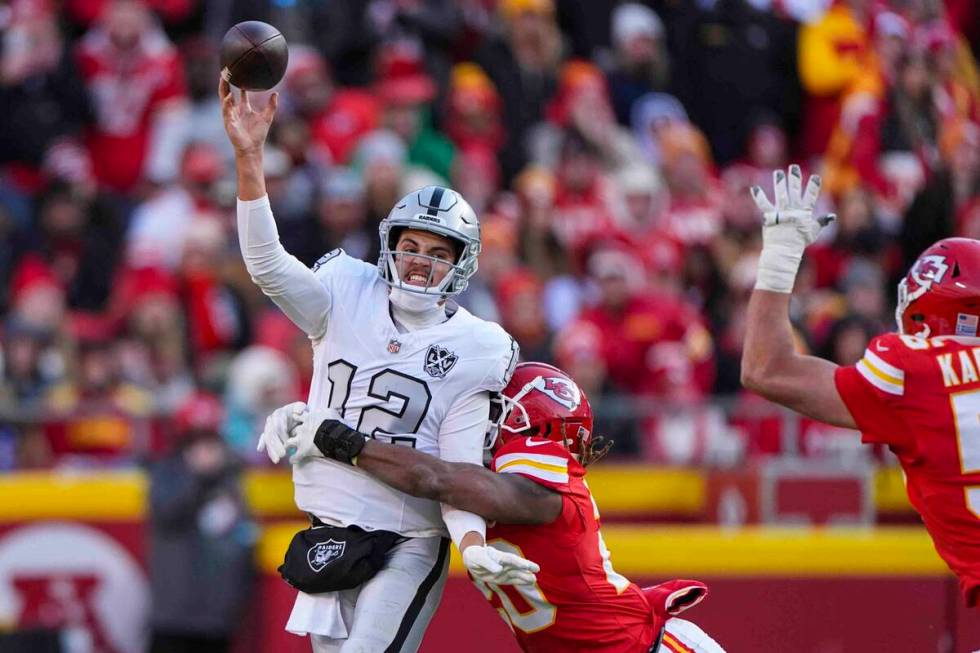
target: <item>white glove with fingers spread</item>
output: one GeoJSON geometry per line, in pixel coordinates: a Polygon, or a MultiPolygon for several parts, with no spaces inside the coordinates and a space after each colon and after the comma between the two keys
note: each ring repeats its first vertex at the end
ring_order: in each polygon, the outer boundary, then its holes
{"type": "Polygon", "coordinates": [[[804,249],[815,241],[821,229],[834,219],[834,214],[814,218],[813,211],[820,192],[821,181],[819,175],[811,175],[804,192],[802,185],[802,175],[799,165],[789,166],[788,173],[777,169],[773,174],[774,180],[775,204],[769,200],[764,191],[758,185],[751,188],[752,196],[764,217],[763,236],[763,249],[759,259],[756,289],[785,293],[791,293],[804,249]]]}
{"type": "Polygon", "coordinates": [[[541,569],[538,564],[516,555],[498,550],[490,546],[478,546],[474,545],[466,548],[462,553],[462,561],[469,573],[477,580],[485,583],[497,585],[530,585],[536,581],[535,573],[541,569]]]}
{"type": "Polygon", "coordinates": [[[272,462],[276,464],[285,457],[286,451],[285,441],[289,438],[291,430],[301,423],[303,414],[308,410],[305,402],[295,402],[276,409],[267,419],[264,429],[258,441],[257,452],[265,451],[272,462]]]}
{"type": "Polygon", "coordinates": [[[286,451],[290,454],[289,460],[291,464],[296,464],[306,458],[317,456],[324,457],[317,447],[314,440],[318,429],[323,422],[331,419],[340,420],[339,410],[329,409],[323,410],[309,411],[301,416],[298,424],[290,430],[289,436],[284,443],[286,451]]]}

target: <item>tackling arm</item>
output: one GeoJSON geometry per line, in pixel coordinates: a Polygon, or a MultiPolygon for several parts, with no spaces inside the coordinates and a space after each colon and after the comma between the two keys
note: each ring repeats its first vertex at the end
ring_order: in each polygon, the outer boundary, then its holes
{"type": "Polygon", "coordinates": [[[494,473],[479,465],[447,462],[413,449],[368,440],[356,459],[356,465],[387,484],[408,494],[438,501],[481,516],[490,521],[519,524],[547,524],[557,518],[562,508],[562,499],[560,495],[518,475],[494,473]]]}

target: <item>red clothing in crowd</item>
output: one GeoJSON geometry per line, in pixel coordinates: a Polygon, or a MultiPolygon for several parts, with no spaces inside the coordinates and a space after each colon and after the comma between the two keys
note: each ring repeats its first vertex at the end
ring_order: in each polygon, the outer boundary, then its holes
{"type": "Polygon", "coordinates": [[[580,318],[597,326],[603,333],[602,343],[603,353],[611,379],[620,389],[637,394],[650,394],[663,397],[700,396],[710,389],[714,376],[711,338],[695,309],[682,301],[672,297],[646,294],[633,297],[621,312],[613,312],[600,306],[584,310],[580,318]]]}
{"type": "Polygon", "coordinates": [[[185,96],[184,76],[179,54],[163,32],[157,28],[150,28],[131,51],[122,52],[115,47],[104,29],[96,26],[81,39],[77,53],[80,71],[91,94],[96,115],[96,125],[88,135],[86,141],[98,180],[110,189],[121,192],[129,192],[141,178],[149,143],[154,113],[169,101],[185,96]]]}
{"type": "Polygon", "coordinates": [[[619,232],[619,226],[615,216],[614,203],[615,189],[605,177],[597,176],[590,186],[583,191],[576,191],[568,188],[559,183],[556,189],[552,229],[560,243],[571,251],[578,249],[589,240],[598,237],[608,237],[619,232]]]}
{"type": "Polygon", "coordinates": [[[355,147],[362,136],[376,128],[379,122],[380,108],[377,101],[372,95],[356,89],[337,89],[323,112],[311,121],[312,136],[316,142],[327,149],[336,163],[348,163],[355,147]]]}

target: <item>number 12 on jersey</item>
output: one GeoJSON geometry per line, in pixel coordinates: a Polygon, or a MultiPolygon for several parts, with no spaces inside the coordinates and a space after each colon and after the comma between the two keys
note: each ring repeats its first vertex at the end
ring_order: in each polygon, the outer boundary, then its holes
{"type": "MultiPolygon", "coordinates": [[[[432,399],[431,392],[424,381],[389,368],[375,374],[368,383],[367,396],[377,400],[377,404],[362,408],[355,429],[375,439],[382,434],[392,443],[415,446],[415,438],[402,435],[391,437],[392,433],[416,433],[422,424],[432,399]]],[[[328,364],[328,379],[330,383],[328,406],[340,411],[341,416],[345,417],[357,367],[341,358],[328,364]]]]}

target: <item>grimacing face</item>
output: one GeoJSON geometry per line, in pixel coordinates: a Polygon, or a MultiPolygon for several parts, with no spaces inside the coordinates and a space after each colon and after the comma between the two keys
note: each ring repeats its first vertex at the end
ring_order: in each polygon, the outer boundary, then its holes
{"type": "Polygon", "coordinates": [[[412,229],[406,229],[399,235],[394,254],[396,268],[400,279],[405,283],[415,286],[423,287],[438,286],[450,271],[455,260],[455,249],[452,242],[449,238],[430,232],[412,229]]]}

